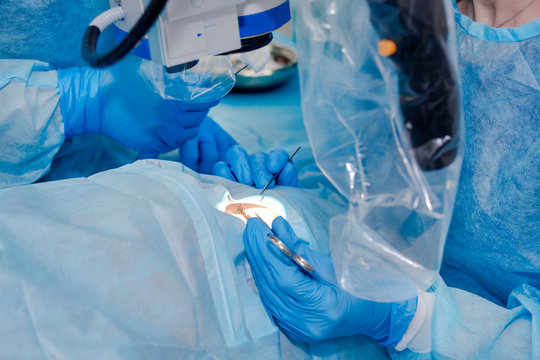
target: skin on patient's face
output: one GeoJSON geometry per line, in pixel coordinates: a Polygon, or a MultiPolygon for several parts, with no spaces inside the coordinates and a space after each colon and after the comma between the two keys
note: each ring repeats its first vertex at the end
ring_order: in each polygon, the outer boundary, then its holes
{"type": "Polygon", "coordinates": [[[247,203],[235,202],[235,203],[228,204],[224,212],[231,215],[240,218],[245,224],[249,218],[254,217],[258,217],[262,218],[267,216],[267,212],[270,220],[264,222],[271,223],[279,215],[269,208],[263,205],[256,204],[252,203],[247,203]]]}
{"type": "Polygon", "coordinates": [[[266,201],[261,201],[258,197],[254,196],[238,200],[233,199],[228,192],[225,196],[225,200],[218,205],[218,209],[241,220],[246,223],[249,218],[253,217],[257,217],[264,221],[268,225],[272,224],[273,220],[279,216],[284,216],[283,211],[277,209],[284,206],[279,203],[275,199],[266,197],[266,201]]]}
{"type": "Polygon", "coordinates": [[[457,3],[460,11],[469,17],[473,18],[473,3],[474,5],[474,20],[478,22],[486,24],[490,26],[496,26],[505,23],[499,27],[506,28],[511,28],[520,26],[540,18],[540,0],[535,0],[531,5],[531,0],[471,0],[458,0],[457,3]],[[530,4],[527,8],[510,21],[506,22],[528,5],[530,4]]]}

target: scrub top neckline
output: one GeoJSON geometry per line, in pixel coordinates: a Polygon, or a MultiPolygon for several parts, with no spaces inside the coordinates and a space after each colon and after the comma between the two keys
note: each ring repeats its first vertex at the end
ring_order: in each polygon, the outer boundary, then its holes
{"type": "Polygon", "coordinates": [[[452,0],[454,8],[456,23],[460,25],[463,29],[466,32],[472,36],[488,41],[501,42],[511,42],[524,41],[535,37],[540,36],[540,18],[527,23],[518,27],[512,28],[495,28],[485,24],[473,21],[473,20],[459,11],[456,0],[452,0]]]}

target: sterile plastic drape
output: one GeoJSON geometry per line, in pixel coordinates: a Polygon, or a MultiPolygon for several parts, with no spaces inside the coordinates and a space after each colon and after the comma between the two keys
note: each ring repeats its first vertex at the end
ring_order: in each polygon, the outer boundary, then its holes
{"type": "Polygon", "coordinates": [[[181,71],[176,73],[168,73],[163,65],[150,61],[142,61],[139,72],[152,88],[164,98],[175,100],[179,101],[186,105],[206,104],[210,102],[217,102],[230,92],[235,83],[235,78],[231,61],[229,56],[208,56],[203,58],[193,67],[185,71],[181,71]]]}
{"type": "Polygon", "coordinates": [[[340,285],[358,297],[379,301],[396,301],[416,296],[417,288],[427,289],[437,276],[453,206],[463,151],[462,123],[453,15],[450,2],[445,0],[416,1],[410,0],[312,0],[295,2],[295,29],[298,45],[304,121],[317,164],[327,177],[350,202],[348,211],[332,219],[331,228],[332,255],[340,285]]]}

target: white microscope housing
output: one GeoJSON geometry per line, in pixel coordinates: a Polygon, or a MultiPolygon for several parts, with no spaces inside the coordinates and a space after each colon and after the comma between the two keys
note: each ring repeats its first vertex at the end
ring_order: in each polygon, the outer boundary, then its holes
{"type": "MultiPolygon", "coordinates": [[[[205,56],[255,50],[269,43],[272,38],[271,32],[281,27],[291,19],[289,0],[169,0],[157,20],[133,51],[135,55],[160,63],[172,71],[177,71],[205,56]]],[[[124,20],[115,22],[115,35],[117,43],[123,39],[141,16],[151,0],[110,0],[110,7],[122,6],[125,14],[124,20]]]]}

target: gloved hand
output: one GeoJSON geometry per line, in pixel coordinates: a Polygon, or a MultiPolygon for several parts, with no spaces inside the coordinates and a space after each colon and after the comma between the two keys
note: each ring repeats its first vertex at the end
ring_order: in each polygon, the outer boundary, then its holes
{"type": "MultiPolygon", "coordinates": [[[[288,153],[282,149],[278,149],[272,150],[269,154],[258,152],[250,156],[247,153],[245,149],[237,145],[230,148],[226,155],[225,163],[222,161],[215,164],[212,170],[212,174],[219,176],[248,185],[254,185],[258,188],[263,188],[269,182],[273,175],[284,169],[277,178],[277,185],[283,185],[297,187],[299,186],[298,175],[292,163],[287,161],[289,157],[288,153]]],[[[269,188],[273,188],[276,184],[273,181],[269,188]]]]}
{"type": "Polygon", "coordinates": [[[199,131],[196,137],[185,142],[180,149],[180,162],[187,166],[193,170],[203,174],[210,174],[214,165],[219,161],[223,161],[228,150],[237,143],[234,139],[214,121],[207,116],[200,126],[199,131]]]}
{"type": "Polygon", "coordinates": [[[126,60],[106,69],[95,69],[87,67],[75,67],[58,70],[61,112],[64,122],[66,139],[76,135],[91,133],[104,135],[140,153],[141,158],[153,157],[180,147],[186,141],[195,137],[199,126],[206,116],[210,108],[218,102],[198,104],[189,104],[169,99],[165,99],[156,92],[145,78],[144,69],[140,61],[126,60]]]}
{"type": "Polygon", "coordinates": [[[260,219],[255,218],[249,219],[243,236],[246,255],[251,266],[251,270],[262,300],[268,312],[284,333],[292,339],[307,342],[313,342],[331,338],[361,334],[367,335],[387,347],[395,346],[403,336],[416,311],[417,298],[395,303],[380,303],[359,299],[341,289],[337,284],[331,257],[314,252],[298,239],[289,224],[283,218],[279,217],[274,220],[271,231],[260,219]],[[315,270],[314,275],[308,275],[279,250],[266,236],[272,232],[294,252],[299,254],[310,263],[315,270]]]}

